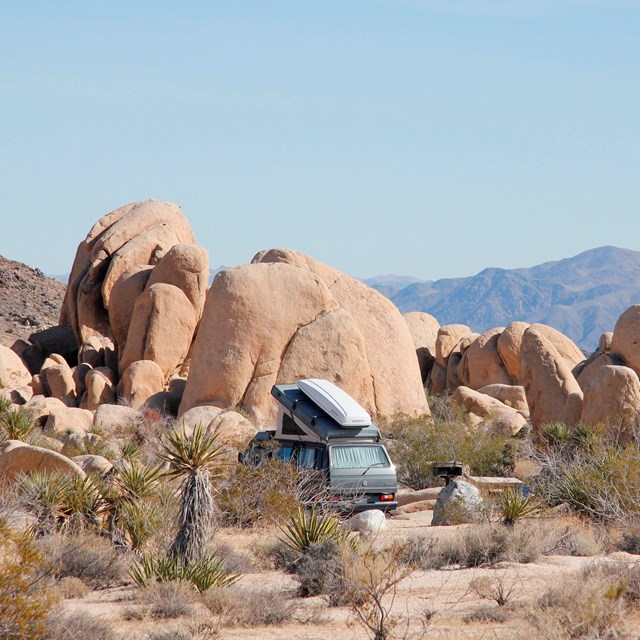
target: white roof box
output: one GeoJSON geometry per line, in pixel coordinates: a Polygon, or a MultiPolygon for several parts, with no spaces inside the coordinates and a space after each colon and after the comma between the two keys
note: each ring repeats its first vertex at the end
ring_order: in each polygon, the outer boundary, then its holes
{"type": "Polygon", "coordinates": [[[322,379],[305,379],[297,382],[297,386],[305,395],[343,427],[359,428],[371,425],[371,417],[363,407],[344,391],[329,381],[322,379]]]}

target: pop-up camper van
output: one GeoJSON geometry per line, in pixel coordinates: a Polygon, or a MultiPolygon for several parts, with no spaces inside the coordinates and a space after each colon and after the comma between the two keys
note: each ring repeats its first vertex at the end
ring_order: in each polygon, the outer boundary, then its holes
{"type": "Polygon", "coordinates": [[[397,479],[395,468],[382,442],[379,429],[373,424],[369,415],[354,399],[334,384],[322,379],[305,379],[293,384],[280,384],[273,387],[271,392],[279,404],[276,430],[258,433],[246,451],[238,456],[241,462],[248,465],[259,465],[267,456],[296,463],[299,467],[318,471],[324,477],[329,501],[339,508],[351,511],[374,509],[390,510],[396,508],[397,479]]]}

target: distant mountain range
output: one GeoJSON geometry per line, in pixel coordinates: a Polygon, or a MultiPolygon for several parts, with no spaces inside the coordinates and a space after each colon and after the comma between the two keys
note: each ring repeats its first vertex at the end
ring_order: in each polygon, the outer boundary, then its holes
{"type": "MultiPolygon", "coordinates": [[[[426,281],[410,276],[383,275],[365,279],[365,283],[379,291],[394,302],[402,312],[423,311],[434,315],[440,324],[463,323],[480,332],[518,320],[545,323],[559,330],[572,339],[586,352],[591,352],[597,347],[599,336],[606,331],[612,331],[620,314],[631,305],[640,303],[640,252],[608,246],[586,251],[573,257],[528,268],[509,269],[487,268],[474,276],[426,281]]],[[[222,265],[210,270],[209,285],[217,272],[228,267],[222,265]]],[[[51,277],[66,283],[69,274],[51,277]]]]}
{"type": "Polygon", "coordinates": [[[402,312],[423,311],[432,314],[441,324],[462,323],[479,332],[517,320],[545,323],[559,330],[572,339],[587,353],[597,348],[599,336],[606,331],[612,331],[620,314],[631,305],[640,303],[640,252],[608,246],[585,251],[574,257],[526,268],[510,269],[488,268],[474,276],[430,281],[387,275],[370,278],[363,281],[392,300],[402,312]]]}

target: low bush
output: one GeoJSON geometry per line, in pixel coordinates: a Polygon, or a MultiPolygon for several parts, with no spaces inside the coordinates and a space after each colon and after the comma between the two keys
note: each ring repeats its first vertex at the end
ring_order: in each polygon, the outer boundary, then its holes
{"type": "Polygon", "coordinates": [[[221,526],[235,526],[244,528],[288,518],[300,503],[304,492],[304,482],[295,466],[276,460],[269,460],[258,467],[235,465],[228,476],[218,483],[215,503],[216,519],[221,526]]]}
{"type": "Polygon", "coordinates": [[[335,540],[327,540],[309,545],[304,554],[300,556],[294,566],[296,576],[300,583],[300,595],[304,597],[325,594],[335,596],[344,588],[344,558],[343,551],[335,540]]]}
{"type": "Polygon", "coordinates": [[[440,484],[439,478],[433,476],[431,463],[455,461],[467,465],[473,475],[486,476],[504,476],[512,474],[515,464],[516,443],[513,439],[500,434],[485,432],[481,429],[472,428],[465,422],[463,412],[454,403],[448,403],[430,416],[413,417],[399,416],[392,422],[383,426],[389,437],[388,445],[391,456],[397,467],[398,479],[401,484],[416,490],[440,484]]]}
{"type": "Polygon", "coordinates": [[[221,624],[226,627],[237,627],[278,626],[292,620],[295,612],[295,604],[287,600],[286,594],[271,590],[250,591],[245,589],[234,588],[229,590],[213,589],[202,595],[202,602],[213,615],[220,617],[221,624]]]}
{"type": "Polygon", "coordinates": [[[402,558],[403,563],[420,570],[441,569],[449,566],[474,567],[494,564],[505,561],[523,563],[534,562],[543,552],[548,541],[542,531],[535,527],[522,526],[506,527],[502,525],[484,524],[463,529],[444,539],[417,537],[410,538],[403,549],[402,558]]]}
{"type": "Polygon", "coordinates": [[[0,638],[19,640],[38,640],[44,637],[48,613],[55,601],[55,595],[49,587],[48,570],[45,562],[28,535],[16,532],[9,528],[5,520],[0,518],[0,638]]]}
{"type": "Polygon", "coordinates": [[[190,614],[193,610],[193,606],[196,600],[196,593],[191,584],[186,583],[179,581],[173,581],[169,582],[154,583],[145,588],[141,595],[142,599],[147,606],[148,610],[148,614],[151,619],[173,619],[190,614]]]}
{"type": "Polygon", "coordinates": [[[55,611],[47,618],[46,631],[41,637],[40,635],[41,640],[76,640],[79,638],[85,638],[93,640],[115,640],[116,636],[114,631],[108,623],[97,617],[84,612],[78,612],[72,613],[59,611],[55,611]]]}
{"type": "Polygon", "coordinates": [[[77,578],[94,588],[111,586],[122,582],[126,575],[123,556],[117,552],[107,540],[91,533],[79,535],[67,536],[60,534],[43,537],[37,541],[37,546],[40,552],[50,565],[53,575],[58,579],[70,577],[77,578]]]}
{"type": "Polygon", "coordinates": [[[621,444],[608,436],[599,428],[590,428],[583,425],[578,429],[569,442],[550,447],[538,454],[543,471],[533,480],[534,491],[550,505],[567,504],[573,511],[597,521],[607,523],[640,515],[640,450],[635,442],[621,444]]]}

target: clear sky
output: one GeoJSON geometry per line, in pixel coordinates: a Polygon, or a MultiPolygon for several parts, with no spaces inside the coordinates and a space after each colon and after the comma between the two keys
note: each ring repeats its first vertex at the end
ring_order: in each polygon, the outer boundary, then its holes
{"type": "Polygon", "coordinates": [[[100,216],[127,202],[151,198],[175,201],[182,206],[213,266],[246,263],[260,249],[277,246],[297,249],[361,278],[385,273],[408,274],[426,279],[473,274],[487,266],[529,266],[607,244],[640,250],[640,2],[611,0],[224,0],[194,1],[0,0],[0,179],[2,187],[0,254],[54,274],[70,270],[76,245],[100,216]]]}

